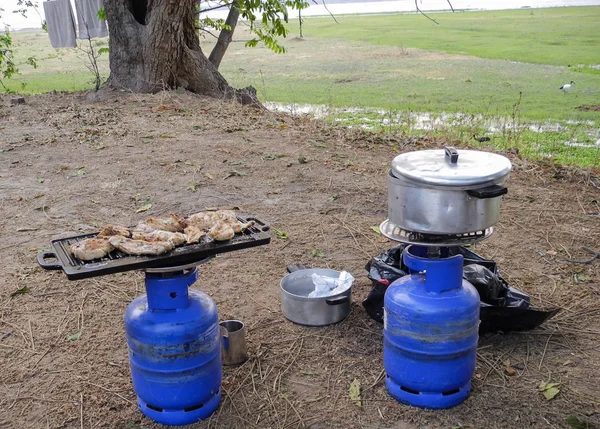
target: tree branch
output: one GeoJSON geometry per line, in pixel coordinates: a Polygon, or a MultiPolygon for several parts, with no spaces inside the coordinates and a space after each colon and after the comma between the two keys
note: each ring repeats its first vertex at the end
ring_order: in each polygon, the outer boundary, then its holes
{"type": "MultiPolygon", "coordinates": [[[[328,8],[325,2],[325,0],[322,1],[324,7],[329,14],[336,23],[339,24],[339,23],[335,17],[328,8]]],[[[317,3],[315,0],[315,4],[317,3]]]]}
{"type": "Polygon", "coordinates": [[[226,2],[224,3],[207,9],[203,9],[199,10],[196,14],[198,15],[202,13],[208,12],[214,10],[220,9],[225,7],[229,7],[232,3],[226,2]]]}
{"type": "Polygon", "coordinates": [[[228,15],[224,24],[228,28],[223,28],[221,31],[217,42],[213,48],[208,59],[218,70],[220,64],[231,41],[237,24],[240,13],[239,11],[240,3],[239,5],[240,0],[234,0],[231,5],[228,15]]]}
{"type": "Polygon", "coordinates": [[[421,10],[418,5],[418,0],[415,0],[415,5],[417,12],[421,13],[424,16],[436,24],[439,25],[439,22],[438,22],[434,19],[430,17],[422,11],[421,10]]]}

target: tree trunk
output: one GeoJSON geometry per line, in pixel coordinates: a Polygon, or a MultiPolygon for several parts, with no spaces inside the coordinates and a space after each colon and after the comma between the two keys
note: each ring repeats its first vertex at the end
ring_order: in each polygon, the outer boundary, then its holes
{"type": "Polygon", "coordinates": [[[221,30],[219,37],[209,57],[209,61],[218,69],[228,47],[232,39],[233,34],[239,18],[238,0],[234,0],[230,7],[230,10],[226,19],[225,24],[231,28],[221,30]]]}
{"type": "Polygon", "coordinates": [[[218,98],[229,99],[235,97],[245,104],[258,103],[255,93],[250,90],[234,90],[202,52],[195,26],[195,4],[197,0],[104,0],[104,6],[110,33],[109,45],[110,51],[110,76],[108,82],[110,87],[136,92],[152,93],[164,90],[182,88],[196,93],[218,98]]]}

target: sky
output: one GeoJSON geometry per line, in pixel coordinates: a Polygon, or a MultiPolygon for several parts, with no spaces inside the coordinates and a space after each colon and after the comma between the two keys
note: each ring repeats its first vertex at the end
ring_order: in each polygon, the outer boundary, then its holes
{"type": "MultiPolygon", "coordinates": [[[[17,8],[17,0],[0,0],[0,8],[4,9],[4,10],[0,19],[0,29],[4,29],[5,25],[10,25],[11,29],[30,28],[40,28],[41,26],[42,18],[34,11],[29,11],[27,18],[23,17],[19,14],[14,14],[11,12],[17,8]]],[[[39,1],[39,9],[43,17],[42,1],[39,1]]]]}
{"type": "MultiPolygon", "coordinates": [[[[549,7],[595,5],[600,5],[600,0],[450,0],[455,9],[512,9],[526,6],[533,7],[549,7]]],[[[377,1],[361,2],[354,0],[333,0],[327,8],[334,14],[409,11],[414,11],[414,0],[377,1]]],[[[38,0],[40,17],[35,11],[29,11],[27,18],[11,12],[17,8],[17,0],[0,0],[0,8],[4,9],[0,22],[0,31],[7,25],[13,30],[25,28],[40,28],[43,17],[42,1],[38,0]]],[[[424,10],[441,10],[448,9],[447,0],[418,0],[420,8],[424,10]]],[[[308,11],[303,12],[303,16],[318,15],[325,15],[329,12],[321,5],[312,5],[308,11]]],[[[226,17],[226,11],[221,11],[210,15],[214,18],[226,17]]],[[[317,0],[320,4],[323,0],[317,0]]]]}

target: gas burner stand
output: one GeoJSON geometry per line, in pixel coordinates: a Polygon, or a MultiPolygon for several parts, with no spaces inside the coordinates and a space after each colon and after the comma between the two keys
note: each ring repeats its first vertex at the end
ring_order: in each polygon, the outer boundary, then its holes
{"type": "Polygon", "coordinates": [[[222,362],[218,311],[214,301],[205,293],[191,287],[198,279],[198,266],[207,262],[219,254],[268,244],[271,238],[269,225],[253,217],[237,217],[243,223],[253,220],[255,225],[226,242],[205,242],[179,247],[168,253],[157,256],[133,256],[115,251],[100,259],[89,261],[81,261],[74,258],[70,250],[71,245],[86,238],[95,237],[96,233],[60,239],[51,241],[52,250],[38,255],[37,262],[43,268],[49,270],[62,270],[69,280],[75,280],[134,270],[144,270],[146,294],[137,298],[128,306],[125,316],[125,329],[133,384],[139,408],[142,413],[156,422],[168,425],[185,425],[207,418],[218,408],[221,398],[222,362]]]}
{"type": "Polygon", "coordinates": [[[406,230],[398,226],[393,224],[387,219],[381,223],[380,228],[382,235],[391,240],[421,246],[431,246],[444,247],[461,246],[467,244],[472,244],[488,238],[494,233],[494,228],[490,227],[484,230],[464,233],[450,234],[442,234],[415,232],[406,230]]]}
{"type": "Polygon", "coordinates": [[[475,243],[491,236],[499,217],[500,197],[508,191],[503,185],[511,169],[511,163],[502,156],[475,151],[458,151],[452,147],[444,150],[430,150],[411,152],[399,155],[394,159],[388,177],[388,219],[380,224],[380,232],[389,239],[410,244],[404,248],[402,259],[410,274],[397,280],[387,288],[384,299],[384,337],[383,358],[388,392],[400,402],[414,406],[435,409],[448,408],[459,404],[467,398],[471,389],[471,378],[475,370],[478,336],[480,301],[477,290],[463,278],[463,255],[450,253],[451,247],[475,243]]]}

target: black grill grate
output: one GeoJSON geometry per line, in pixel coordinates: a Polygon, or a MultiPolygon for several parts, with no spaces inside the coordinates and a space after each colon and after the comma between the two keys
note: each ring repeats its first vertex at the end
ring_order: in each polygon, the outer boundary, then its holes
{"type": "Polygon", "coordinates": [[[95,237],[97,233],[88,234],[51,241],[52,251],[39,254],[37,259],[40,266],[50,270],[63,270],[69,280],[74,280],[140,269],[173,267],[196,263],[214,255],[269,244],[271,237],[269,232],[270,227],[263,222],[252,217],[238,219],[244,223],[250,220],[254,221],[255,225],[240,234],[236,234],[231,240],[224,242],[208,242],[182,246],[162,255],[154,256],[132,256],[116,250],[101,259],[90,261],[82,261],[74,258],[70,251],[70,246],[75,243],[84,239],[95,237]]]}

